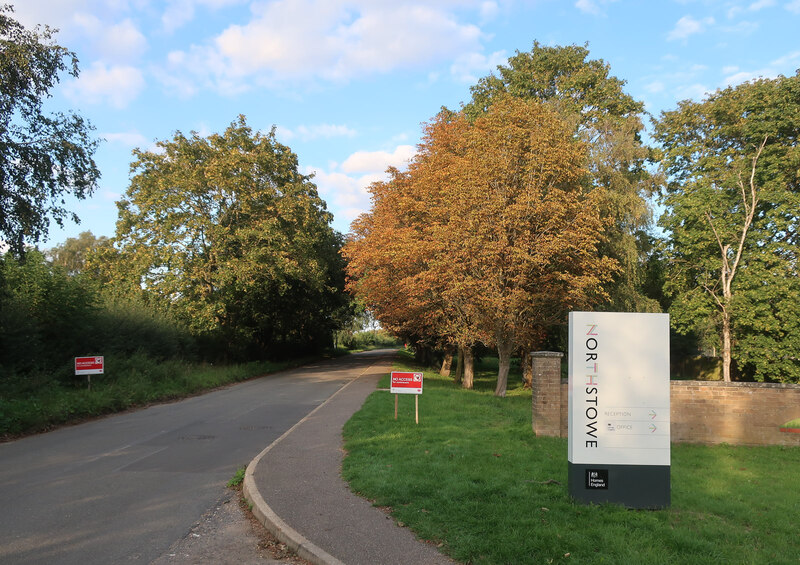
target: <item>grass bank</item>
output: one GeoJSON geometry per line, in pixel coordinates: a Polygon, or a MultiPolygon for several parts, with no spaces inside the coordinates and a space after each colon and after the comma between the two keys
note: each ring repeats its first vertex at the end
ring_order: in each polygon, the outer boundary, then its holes
{"type": "Polygon", "coordinates": [[[311,358],[296,359],[282,362],[258,362],[230,365],[216,365],[192,363],[177,360],[155,361],[143,355],[135,354],[131,356],[106,356],[105,374],[91,376],[91,390],[87,390],[87,377],[75,377],[71,379],[57,378],[44,374],[17,380],[7,379],[0,380],[0,439],[7,439],[23,434],[44,431],[60,425],[153,403],[181,398],[207,390],[296,366],[309,362],[311,358]]]}
{"type": "MultiPolygon", "coordinates": [[[[493,397],[493,366],[478,371],[475,391],[464,391],[433,372],[425,372],[424,393],[420,399],[420,425],[414,425],[414,399],[400,397],[400,419],[394,420],[394,397],[387,392],[375,392],[345,427],[346,456],[343,472],[352,489],[382,507],[388,507],[395,519],[413,529],[421,539],[430,540],[459,562],[479,564],[564,563],[624,563],[637,564],[800,563],[800,537],[796,518],[800,515],[800,449],[783,447],[750,447],[674,445],[672,451],[672,506],[663,511],[633,511],[610,505],[588,506],[573,504],[567,492],[566,439],[533,437],[530,424],[530,393],[517,385],[504,400],[493,397]]],[[[401,369],[420,370],[406,359],[401,369]]],[[[388,376],[381,386],[388,387],[388,376]]]]}

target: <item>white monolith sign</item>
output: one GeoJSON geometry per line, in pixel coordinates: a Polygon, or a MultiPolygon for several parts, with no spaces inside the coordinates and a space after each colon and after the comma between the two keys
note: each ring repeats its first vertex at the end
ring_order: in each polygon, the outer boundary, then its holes
{"type": "Polygon", "coordinates": [[[654,508],[668,506],[670,501],[670,393],[669,370],[669,318],[667,314],[652,314],[597,312],[571,312],[569,316],[569,406],[568,437],[569,491],[574,498],[583,502],[613,502],[636,508],[654,508]]]}

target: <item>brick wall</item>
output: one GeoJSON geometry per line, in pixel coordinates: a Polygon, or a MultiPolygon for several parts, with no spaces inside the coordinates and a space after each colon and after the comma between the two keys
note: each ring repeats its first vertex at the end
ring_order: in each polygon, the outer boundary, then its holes
{"type": "Polygon", "coordinates": [[[671,381],[671,430],[672,442],[725,443],[743,445],[800,445],[800,434],[780,432],[780,425],[800,416],[800,385],[761,383],[726,383],[719,381],[671,381]]]}
{"type": "MultiPolygon", "coordinates": [[[[781,432],[779,428],[785,422],[800,417],[800,385],[764,383],[726,383],[719,381],[671,381],[671,440],[675,442],[742,445],[781,445],[800,446],[800,434],[781,432]]],[[[568,384],[566,379],[562,379],[560,389],[560,437],[568,437],[568,384]]]]}

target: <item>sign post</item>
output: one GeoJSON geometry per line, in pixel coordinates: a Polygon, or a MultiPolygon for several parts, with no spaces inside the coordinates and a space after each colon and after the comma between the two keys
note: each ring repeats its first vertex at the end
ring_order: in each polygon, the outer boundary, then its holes
{"type": "Polygon", "coordinates": [[[571,312],[569,316],[569,398],[568,442],[569,492],[573,498],[584,503],[612,502],[633,508],[662,508],[670,505],[670,394],[669,371],[669,318],[667,314],[592,312],[571,312]]]}
{"type": "Polygon", "coordinates": [[[423,379],[423,372],[391,372],[391,379],[390,392],[395,395],[395,421],[398,416],[398,402],[399,394],[415,394],[415,422],[419,424],[419,416],[418,401],[419,397],[422,393],[423,379]]]}
{"type": "Polygon", "coordinates": [[[75,375],[87,375],[88,389],[91,390],[91,374],[104,374],[104,356],[91,356],[89,357],[76,357],[74,361],[75,365],[75,375]]]}

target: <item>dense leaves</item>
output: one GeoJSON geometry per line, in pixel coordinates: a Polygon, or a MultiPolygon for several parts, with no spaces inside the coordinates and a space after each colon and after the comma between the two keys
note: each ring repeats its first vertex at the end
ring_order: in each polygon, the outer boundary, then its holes
{"type": "Polygon", "coordinates": [[[596,201],[581,190],[586,148],[573,140],[566,123],[541,103],[506,97],[497,100],[485,114],[473,120],[464,113],[443,112],[427,127],[420,151],[406,172],[393,171],[392,181],[372,185],[373,209],[354,224],[355,238],[345,247],[353,288],[383,322],[396,331],[440,338],[463,346],[479,342],[498,348],[501,364],[496,394],[504,396],[510,356],[519,345],[539,339],[546,328],[562,318],[568,308],[586,306],[602,296],[602,285],[614,270],[614,262],[598,256],[597,248],[602,228],[596,201]]]}
{"type": "Polygon", "coordinates": [[[337,316],[345,306],[343,264],[339,254],[340,238],[328,224],[332,220],[309,177],[299,174],[296,154],[275,140],[274,133],[252,132],[242,116],[222,133],[203,137],[193,132],[189,137],[177,132],[172,140],[158,143],[159,151],[135,151],[131,184],[119,206],[120,213],[115,241],[116,254],[104,250],[114,274],[107,279],[177,313],[197,334],[220,337],[225,341],[225,355],[256,357],[263,354],[287,354],[294,348],[326,345],[338,322],[337,316]]]}
{"type": "Polygon", "coordinates": [[[74,356],[103,354],[109,356],[138,354],[156,360],[171,358],[191,358],[194,353],[194,343],[186,327],[162,313],[130,300],[112,299],[101,294],[96,284],[85,276],[71,275],[62,267],[50,263],[40,251],[28,250],[25,263],[19,263],[9,252],[0,258],[0,276],[6,282],[0,297],[0,381],[27,380],[30,387],[44,386],[54,380],[71,382],[74,374],[72,362],[74,356]]]}
{"type": "Polygon", "coordinates": [[[800,381],[800,357],[795,353],[800,346],[797,308],[800,285],[798,281],[798,212],[800,208],[800,148],[796,145],[800,128],[800,75],[769,80],[759,80],[718,91],[701,102],[683,101],[676,110],[664,113],[656,127],[656,136],[664,151],[662,166],[669,179],[662,197],[667,210],[660,223],[669,231],[667,289],[673,300],[671,312],[678,330],[706,336],[707,347],[720,347],[728,378],[732,359],[742,374],[761,380],[800,381]]]}
{"type": "Polygon", "coordinates": [[[654,182],[644,165],[651,152],[641,141],[643,106],[624,91],[625,82],[610,74],[609,65],[600,59],[590,59],[588,48],[580,46],[545,46],[535,41],[530,52],[517,52],[506,64],[498,67],[498,72],[483,78],[471,89],[472,97],[464,111],[473,118],[486,112],[499,97],[506,95],[545,102],[574,126],[571,134],[587,144],[589,174],[583,179],[584,191],[603,189],[595,197],[600,213],[609,226],[605,238],[599,247],[600,253],[614,258],[622,266],[608,286],[609,298],[604,308],[622,311],[659,311],[659,305],[644,291],[646,253],[642,244],[650,217],[647,198],[655,188],[654,182]]]}
{"type": "Polygon", "coordinates": [[[11,17],[12,7],[4,6],[0,8],[0,238],[6,241],[17,256],[23,255],[25,243],[36,243],[47,236],[50,221],[54,219],[60,226],[66,217],[78,222],[77,216],[66,208],[65,195],[83,198],[93,192],[100,174],[92,157],[99,142],[91,137],[92,127],[80,116],[73,113],[48,115],[43,110],[43,103],[58,82],[60,73],[65,72],[73,76],[78,76],[78,62],[75,54],[52,42],[55,31],[47,27],[27,30],[11,17]]]}

